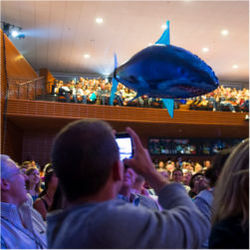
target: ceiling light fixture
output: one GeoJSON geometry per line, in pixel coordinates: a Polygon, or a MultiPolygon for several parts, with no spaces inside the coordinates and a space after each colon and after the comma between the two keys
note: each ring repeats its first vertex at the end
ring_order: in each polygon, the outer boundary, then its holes
{"type": "Polygon", "coordinates": [[[225,29],[221,31],[221,33],[223,36],[227,36],[229,33],[229,31],[225,29]]]}
{"type": "Polygon", "coordinates": [[[97,19],[96,17],[96,23],[100,24],[103,23],[103,18],[98,17],[97,19]]]}
{"type": "Polygon", "coordinates": [[[88,59],[89,57],[90,59],[90,55],[88,54],[84,54],[84,58],[88,59]]]}
{"type": "Polygon", "coordinates": [[[231,67],[234,69],[238,69],[240,67],[236,64],[235,64],[231,67]]]}
{"type": "Polygon", "coordinates": [[[5,34],[9,37],[10,37],[18,39],[24,39],[25,37],[26,36],[22,33],[21,32],[22,28],[21,27],[10,24],[11,23],[2,22],[2,29],[5,34]]]}
{"type": "Polygon", "coordinates": [[[209,48],[205,47],[201,49],[203,50],[202,51],[206,53],[207,52],[209,51],[209,48]]]}

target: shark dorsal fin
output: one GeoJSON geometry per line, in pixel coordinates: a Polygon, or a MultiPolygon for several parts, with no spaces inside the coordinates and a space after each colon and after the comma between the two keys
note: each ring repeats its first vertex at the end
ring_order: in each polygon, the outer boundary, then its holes
{"type": "Polygon", "coordinates": [[[170,45],[170,22],[168,19],[166,23],[166,28],[159,40],[154,44],[161,44],[170,45]]]}

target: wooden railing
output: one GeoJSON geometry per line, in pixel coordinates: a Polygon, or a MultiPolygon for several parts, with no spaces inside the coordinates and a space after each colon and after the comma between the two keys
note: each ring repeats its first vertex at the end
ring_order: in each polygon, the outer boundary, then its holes
{"type": "Polygon", "coordinates": [[[18,79],[10,79],[9,81],[9,85],[8,98],[16,99],[35,100],[37,96],[46,94],[46,88],[45,77],[40,77],[35,79],[27,81],[26,81],[18,79]]]}

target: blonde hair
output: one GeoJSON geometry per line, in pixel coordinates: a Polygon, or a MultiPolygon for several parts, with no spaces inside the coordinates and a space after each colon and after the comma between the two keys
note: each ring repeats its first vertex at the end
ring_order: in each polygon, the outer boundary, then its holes
{"type": "Polygon", "coordinates": [[[212,219],[212,223],[214,224],[226,218],[233,216],[241,216],[241,223],[242,227],[248,226],[249,216],[249,139],[246,139],[236,146],[236,147],[229,156],[225,163],[215,188],[213,207],[215,212],[212,219]]]}
{"type": "MultiPolygon", "coordinates": [[[[32,174],[33,174],[33,173],[36,169],[39,173],[39,170],[35,167],[29,167],[26,171],[26,175],[28,176],[32,174]]],[[[41,180],[36,184],[35,189],[35,190],[38,194],[42,191],[41,188],[41,180]]],[[[26,182],[26,186],[27,190],[30,190],[31,189],[30,182],[28,179],[26,182]]]]}

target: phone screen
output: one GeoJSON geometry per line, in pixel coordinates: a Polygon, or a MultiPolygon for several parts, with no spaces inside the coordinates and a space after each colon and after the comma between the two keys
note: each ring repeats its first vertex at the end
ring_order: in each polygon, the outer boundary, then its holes
{"type": "Polygon", "coordinates": [[[126,158],[132,158],[133,154],[132,141],[130,137],[116,137],[116,141],[118,145],[120,154],[120,160],[122,160],[126,158]]]}

